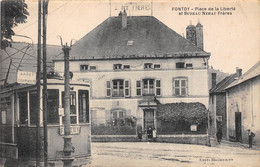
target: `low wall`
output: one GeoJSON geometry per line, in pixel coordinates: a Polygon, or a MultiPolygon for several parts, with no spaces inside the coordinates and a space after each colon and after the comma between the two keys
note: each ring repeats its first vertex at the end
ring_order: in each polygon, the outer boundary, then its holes
{"type": "Polygon", "coordinates": [[[91,136],[92,142],[133,142],[140,141],[138,140],[136,135],[93,135],[91,136]]]}
{"type": "Polygon", "coordinates": [[[157,137],[155,141],[160,142],[178,143],[185,144],[192,144],[205,145],[209,145],[209,143],[208,136],[206,135],[157,135],[157,137]]]}

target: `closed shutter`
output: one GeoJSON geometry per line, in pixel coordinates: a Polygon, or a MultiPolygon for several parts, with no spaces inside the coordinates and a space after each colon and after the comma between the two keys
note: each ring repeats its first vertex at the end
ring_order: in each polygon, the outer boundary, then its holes
{"type": "Polygon", "coordinates": [[[106,81],[106,97],[111,97],[111,82],[110,81],[106,81]]]}
{"type": "Polygon", "coordinates": [[[141,96],[142,95],[141,91],[142,93],[141,88],[141,82],[142,81],[138,80],[136,82],[136,94],[137,96],[141,96]]]}
{"type": "Polygon", "coordinates": [[[157,96],[161,96],[161,81],[158,79],[157,79],[155,84],[156,92],[155,91],[156,95],[157,96]]]}
{"type": "Polygon", "coordinates": [[[125,85],[124,83],[125,88],[124,86],[125,90],[125,97],[130,97],[130,80],[125,80],[125,85]]]}

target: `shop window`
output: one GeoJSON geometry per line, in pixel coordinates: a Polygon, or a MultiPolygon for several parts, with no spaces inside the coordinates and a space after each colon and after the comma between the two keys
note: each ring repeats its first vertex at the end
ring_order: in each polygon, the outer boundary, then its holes
{"type": "MultiPolygon", "coordinates": [[[[75,91],[71,91],[70,94],[70,116],[71,124],[76,124],[77,122],[76,107],[76,93],[75,91]]],[[[65,98],[65,92],[62,92],[62,106],[64,109],[65,105],[65,101],[64,96],[65,98]]],[[[63,117],[63,124],[65,124],[65,117],[63,117]]]]}
{"type": "Polygon", "coordinates": [[[79,114],[79,122],[82,123],[89,123],[89,91],[87,90],[79,90],[78,93],[78,98],[79,114]]]}
{"type": "Polygon", "coordinates": [[[28,101],[27,92],[20,92],[18,96],[19,98],[19,110],[20,124],[28,124],[28,101]]]}
{"type": "Polygon", "coordinates": [[[47,109],[48,113],[47,114],[47,118],[48,124],[59,124],[59,116],[58,112],[59,104],[59,90],[57,89],[48,89],[47,92],[47,109]]]}
{"type": "Polygon", "coordinates": [[[188,92],[187,93],[188,89],[188,83],[187,78],[174,78],[173,81],[173,95],[176,96],[187,96],[188,92]]]}

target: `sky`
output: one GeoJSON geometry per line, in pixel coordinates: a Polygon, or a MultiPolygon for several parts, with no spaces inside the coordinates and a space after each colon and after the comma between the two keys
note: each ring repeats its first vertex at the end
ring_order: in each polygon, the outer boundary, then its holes
{"type": "MultiPolygon", "coordinates": [[[[60,35],[64,41],[70,42],[71,38],[77,41],[104,21],[111,16],[117,16],[120,10],[126,9],[128,14],[133,16],[144,15],[152,15],[169,27],[181,35],[186,35],[186,27],[191,24],[196,25],[198,21],[203,25],[204,47],[204,51],[212,53],[208,63],[215,69],[229,73],[234,73],[236,67],[242,68],[244,73],[259,60],[260,56],[260,1],[254,0],[239,0],[233,1],[229,0],[215,1],[201,1],[153,0],[141,0],[130,1],[124,0],[84,0],[50,0],[48,8],[47,25],[47,44],[60,45],[60,40],[56,37],[60,35]],[[202,15],[202,12],[216,12],[215,15],[202,15]],[[222,15],[223,12],[229,12],[233,15],[222,15]],[[179,12],[185,12],[190,15],[183,15],[179,12]]],[[[37,33],[38,25],[37,20],[38,16],[38,4],[37,0],[27,0],[29,15],[26,23],[14,28],[15,33],[19,35],[25,35],[31,38],[33,43],[37,43],[37,33]]],[[[15,37],[13,41],[20,41],[31,42],[30,40],[20,37],[15,37]]]]}

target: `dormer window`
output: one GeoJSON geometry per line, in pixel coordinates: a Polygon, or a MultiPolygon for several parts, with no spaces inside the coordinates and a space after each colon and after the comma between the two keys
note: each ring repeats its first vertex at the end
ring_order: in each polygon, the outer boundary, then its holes
{"type": "Polygon", "coordinates": [[[122,64],[114,64],[114,70],[118,70],[122,69],[122,64]]]}
{"type": "Polygon", "coordinates": [[[88,69],[88,65],[80,65],[80,71],[87,71],[88,69]]]}
{"type": "Polygon", "coordinates": [[[127,46],[131,46],[134,45],[134,41],[133,40],[129,40],[128,42],[127,40],[127,46]]]}
{"type": "Polygon", "coordinates": [[[152,69],[152,65],[154,64],[151,63],[145,63],[144,65],[144,69],[152,69]]]}
{"type": "Polygon", "coordinates": [[[191,68],[189,69],[193,68],[193,64],[191,63],[186,63],[186,68],[191,68]]]}
{"type": "Polygon", "coordinates": [[[176,68],[185,68],[185,63],[183,62],[177,62],[176,64],[176,68]]]}

